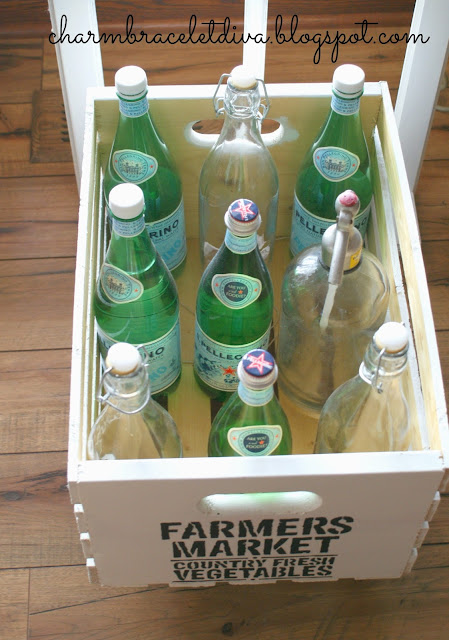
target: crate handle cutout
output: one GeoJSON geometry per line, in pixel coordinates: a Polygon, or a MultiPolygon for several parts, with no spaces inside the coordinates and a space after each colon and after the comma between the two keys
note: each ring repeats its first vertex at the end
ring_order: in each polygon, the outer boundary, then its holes
{"type": "MultiPolygon", "coordinates": [[[[187,124],[184,131],[184,134],[187,141],[195,146],[202,147],[212,148],[218,139],[220,133],[202,133],[196,129],[202,128],[203,122],[205,130],[217,127],[212,125],[216,122],[212,120],[206,120],[204,121],[194,121],[187,124]]],[[[264,143],[267,147],[279,144],[284,141],[289,141],[298,137],[298,133],[294,128],[289,126],[286,117],[281,117],[278,119],[268,119],[268,124],[271,131],[261,134],[264,143]]],[[[223,121],[217,120],[220,124],[223,121]]]]}
{"type": "Polygon", "coordinates": [[[276,515],[283,515],[290,514],[301,515],[315,510],[322,506],[323,500],[318,494],[307,491],[289,491],[285,492],[267,492],[224,494],[215,494],[204,497],[198,504],[199,510],[205,514],[227,516],[242,512],[248,515],[253,515],[266,512],[276,515]]]}

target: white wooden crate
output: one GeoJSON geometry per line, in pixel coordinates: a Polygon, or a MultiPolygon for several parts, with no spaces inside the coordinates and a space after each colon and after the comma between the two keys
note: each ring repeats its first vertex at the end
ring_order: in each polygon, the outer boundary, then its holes
{"type": "MultiPolygon", "coordinates": [[[[68,480],[90,576],[105,585],[132,586],[159,583],[193,586],[223,581],[249,583],[282,580],[330,580],[352,577],[361,579],[398,577],[411,568],[448,475],[449,435],[439,359],[417,228],[387,84],[367,82],[361,108],[372,159],[376,211],[368,233],[370,247],[383,261],[392,284],[390,319],[404,321],[414,334],[405,391],[411,407],[415,451],[395,453],[311,455],[317,422],[303,415],[281,394],[281,401],[291,420],[294,449],[293,456],[260,458],[206,458],[211,405],[192,377],[195,294],[201,272],[199,263],[197,201],[199,171],[208,151],[206,138],[201,141],[191,133],[191,123],[214,117],[212,104],[213,86],[150,87],[150,107],[154,120],[176,159],[183,180],[189,253],[186,267],[179,280],[183,369],[180,386],[169,399],[168,409],[177,423],[184,445],[184,459],[125,461],[86,461],[86,440],[98,410],[95,395],[100,374],[91,298],[105,245],[101,197],[101,174],[115,131],[119,105],[113,88],[90,90],[88,97],[80,210],[74,317],[68,480]]],[[[273,104],[269,116],[282,124],[283,136],[270,147],[280,175],[278,234],[271,270],[279,307],[279,285],[288,260],[288,244],[294,183],[301,159],[329,110],[331,84],[290,84],[267,86],[273,104]]]]}

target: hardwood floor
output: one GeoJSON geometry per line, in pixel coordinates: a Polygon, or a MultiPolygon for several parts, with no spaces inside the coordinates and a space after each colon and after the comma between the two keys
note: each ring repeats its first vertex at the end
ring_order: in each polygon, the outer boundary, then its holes
{"type": "MultiPolygon", "coordinates": [[[[284,583],[256,586],[219,585],[213,588],[189,590],[154,585],[144,589],[111,589],[89,584],[66,484],[66,464],[73,288],[76,245],[78,198],[64,119],[54,47],[43,37],[3,39],[0,46],[0,184],[2,196],[0,214],[0,283],[1,287],[0,348],[1,407],[0,424],[0,640],[132,640],[211,639],[234,636],[240,640],[446,640],[449,626],[449,494],[444,495],[412,574],[398,580],[304,584],[284,583]]],[[[449,179],[449,113],[437,111],[416,195],[416,201],[446,391],[449,400],[449,179]]],[[[239,62],[240,48],[223,45],[217,58],[217,45],[203,49],[159,48],[106,45],[103,50],[106,83],[111,85],[115,68],[131,62],[148,68],[150,84],[215,83],[219,75],[239,62]]],[[[295,48],[276,46],[267,54],[267,81],[329,81],[333,67],[327,54],[319,65],[312,65],[313,48],[295,48]]],[[[342,51],[339,62],[357,61],[366,70],[367,80],[387,79],[395,96],[405,48],[398,46],[363,45],[342,51]]],[[[401,33],[409,27],[407,21],[387,29],[401,33]]],[[[440,104],[449,105],[449,89],[442,90],[440,104]]]]}

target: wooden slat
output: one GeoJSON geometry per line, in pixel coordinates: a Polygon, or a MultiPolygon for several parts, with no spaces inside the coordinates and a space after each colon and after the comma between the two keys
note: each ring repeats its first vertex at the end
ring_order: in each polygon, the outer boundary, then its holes
{"type": "Polygon", "coordinates": [[[437,544],[423,544],[418,553],[418,558],[413,568],[415,570],[433,568],[449,568],[449,543],[437,544]]]}
{"type": "Polygon", "coordinates": [[[66,451],[67,445],[70,364],[71,350],[66,350],[30,351],[25,354],[19,351],[0,353],[0,381],[3,399],[0,414],[0,454],[54,451],[66,451]]]}
{"type": "Polygon", "coordinates": [[[449,282],[449,276],[447,266],[447,241],[436,240],[422,243],[422,249],[431,298],[432,310],[436,328],[440,330],[449,330],[449,317],[448,312],[449,292],[448,288],[449,282]]]}
{"type": "Polygon", "coordinates": [[[33,95],[33,120],[31,144],[31,162],[71,162],[72,158],[68,128],[62,95],[58,89],[49,91],[36,91],[33,95]]]}
{"type": "Polygon", "coordinates": [[[53,259],[5,260],[0,263],[0,289],[2,296],[2,313],[0,319],[0,351],[25,351],[29,350],[70,348],[71,343],[74,273],[74,258],[57,258],[53,259]]]}
{"type": "Polygon", "coordinates": [[[79,564],[85,564],[66,483],[66,452],[57,453],[0,455],[0,522],[0,569],[79,564]]]}
{"type": "Polygon", "coordinates": [[[449,543],[449,495],[447,494],[441,496],[440,504],[433,519],[430,524],[430,528],[425,540],[425,544],[436,544],[449,543]]]}
{"type": "Polygon", "coordinates": [[[13,40],[3,39],[0,45],[0,55],[2,78],[0,85],[0,104],[13,103],[31,103],[33,91],[40,89],[42,60],[42,40],[37,38],[30,38],[23,40],[13,40]]]}
{"type": "Polygon", "coordinates": [[[23,640],[27,637],[28,625],[28,600],[29,578],[29,570],[19,570],[17,571],[0,571],[0,615],[1,637],[7,640],[23,640]]]}

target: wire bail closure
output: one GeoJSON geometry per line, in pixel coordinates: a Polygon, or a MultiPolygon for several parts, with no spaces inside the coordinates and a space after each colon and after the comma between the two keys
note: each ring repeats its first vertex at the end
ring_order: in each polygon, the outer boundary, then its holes
{"type": "Polygon", "coordinates": [[[382,358],[385,353],[386,349],[384,347],[380,352],[379,356],[375,373],[371,385],[376,389],[379,394],[384,392],[383,391],[383,386],[381,381],[378,385],[377,381],[378,381],[380,367],[382,358]]]}
{"type": "MultiPolygon", "coordinates": [[[[137,397],[140,393],[140,391],[136,391],[126,394],[117,394],[107,391],[105,395],[101,395],[101,390],[104,384],[105,379],[108,374],[112,372],[112,367],[109,367],[104,371],[99,384],[99,389],[96,396],[97,401],[103,404],[107,404],[112,408],[126,415],[134,415],[140,412],[144,408],[151,398],[151,392],[149,383],[148,383],[145,397],[141,405],[136,409],[129,411],[123,409],[117,406],[110,401],[110,398],[119,397],[130,399],[137,397]]],[[[149,357],[146,351],[142,347],[144,346],[140,344],[136,347],[144,357],[140,366],[146,369],[149,367],[149,357]]]]}
{"type": "MultiPolygon", "coordinates": [[[[225,110],[223,105],[224,103],[224,97],[218,96],[217,95],[222,83],[225,78],[230,78],[231,74],[227,73],[223,73],[219,80],[213,96],[213,103],[215,112],[217,116],[225,113],[225,110]]],[[[265,83],[263,79],[256,78],[256,81],[262,85],[264,95],[261,99],[262,112],[258,111],[255,117],[261,122],[265,119],[271,106],[266,87],[265,83]]]]}

